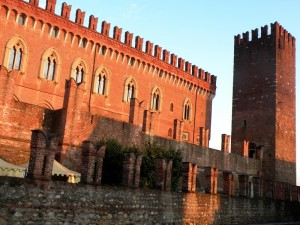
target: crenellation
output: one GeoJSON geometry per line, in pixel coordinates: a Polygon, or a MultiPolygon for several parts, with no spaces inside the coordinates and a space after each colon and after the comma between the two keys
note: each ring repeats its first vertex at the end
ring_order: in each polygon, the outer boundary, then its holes
{"type": "Polygon", "coordinates": [[[129,47],[133,47],[132,46],[133,33],[131,33],[127,31],[125,33],[125,43],[124,41],[125,45],[131,46],[129,47]]]}
{"type": "Polygon", "coordinates": [[[152,56],[153,52],[153,43],[149,42],[151,41],[146,41],[146,53],[152,56]]]}
{"type": "Polygon", "coordinates": [[[251,31],[252,35],[252,41],[254,41],[258,40],[258,30],[256,27],[256,29],[251,31]]]}
{"type": "Polygon", "coordinates": [[[249,32],[248,31],[242,34],[242,36],[243,44],[247,44],[249,41],[249,32]]]}
{"type": "Polygon", "coordinates": [[[98,22],[98,18],[96,17],[93,16],[95,15],[90,15],[89,20],[89,29],[93,31],[96,31],[97,29],[98,22]]]}
{"type": "Polygon", "coordinates": [[[172,53],[171,56],[171,65],[175,67],[177,67],[177,55],[176,55],[172,53]]]}
{"type": "Polygon", "coordinates": [[[77,9],[76,11],[76,15],[75,22],[76,23],[82,26],[83,26],[84,23],[85,13],[84,11],[81,11],[81,9],[77,9]]]}
{"type": "MultiPolygon", "coordinates": [[[[183,71],[189,73],[187,74],[192,74],[191,67],[190,69],[189,64],[184,62],[184,60],[179,62],[177,56],[173,54],[170,56],[170,51],[164,50],[162,55],[162,47],[156,45],[154,46],[150,41],[146,41],[145,52],[146,53],[171,65],[182,70],[183,71]]],[[[70,20],[71,5],[68,5],[64,2],[61,9],[61,18],[70,20]]],[[[97,32],[98,18],[93,15],[89,16],[89,24],[87,28],[91,31],[97,32]]],[[[80,24],[78,25],[84,26],[85,12],[81,11],[81,9],[77,9],[76,14],[75,23],[80,24]]],[[[113,34],[113,40],[121,42],[122,28],[115,26],[113,34]]],[[[101,34],[109,37],[110,28],[110,24],[103,20],[102,25],[101,34]]],[[[143,38],[136,38],[135,45],[135,49],[139,51],[143,51],[143,38]]],[[[125,38],[124,44],[132,47],[132,38],[129,32],[126,40],[126,33],[125,38]]],[[[54,9],[52,6],[51,8],[49,3],[48,6],[48,8],[52,10],[54,9]]],[[[49,0],[50,4],[50,2],[56,3],[56,0],[49,0]]],[[[37,3],[32,0],[29,3],[34,4],[37,3]]],[[[73,45],[74,38],[71,38],[71,42],[73,45]]],[[[82,36],[80,35],[72,35],[73,37],[78,36],[82,36]]],[[[67,34],[65,37],[65,42],[66,40],[67,34]]]]}
{"type": "Polygon", "coordinates": [[[69,21],[71,9],[72,6],[70,5],[67,5],[65,2],[62,4],[61,13],[61,17],[65,19],[68,19],[69,21]]]}
{"type": "Polygon", "coordinates": [[[192,67],[192,74],[194,77],[198,77],[198,66],[194,65],[192,67]]]}
{"type": "Polygon", "coordinates": [[[236,46],[240,45],[242,40],[241,41],[241,37],[239,33],[238,35],[234,36],[235,46],[236,46]]]}
{"type": "Polygon", "coordinates": [[[179,58],[178,61],[178,68],[182,70],[184,70],[184,66],[185,60],[183,58],[179,58]]]}
{"type": "Polygon", "coordinates": [[[162,48],[160,46],[156,45],[155,46],[154,57],[159,58],[157,59],[161,59],[161,54],[162,48]]]}
{"type": "Polygon", "coordinates": [[[165,49],[163,51],[163,61],[167,63],[169,63],[170,59],[170,52],[165,49]]]}
{"type": "Polygon", "coordinates": [[[263,38],[263,39],[268,37],[268,26],[266,25],[263,27],[261,27],[261,38],[263,38]]]}
{"type": "Polygon", "coordinates": [[[135,48],[140,51],[142,51],[143,45],[143,38],[142,38],[138,36],[136,36],[135,44],[135,48]]]}
{"type": "Polygon", "coordinates": [[[35,6],[39,7],[39,0],[29,0],[29,3],[35,6]]]}
{"type": "Polygon", "coordinates": [[[119,41],[120,43],[121,40],[122,30],[123,29],[116,26],[114,28],[113,35],[113,39],[119,41]]]}
{"type": "Polygon", "coordinates": [[[217,76],[213,75],[211,77],[211,84],[212,86],[216,86],[217,80],[217,76]]]}
{"type": "Polygon", "coordinates": [[[55,13],[56,1],[57,0],[47,0],[46,5],[46,10],[52,13],[55,13]]]}
{"type": "Polygon", "coordinates": [[[205,75],[205,71],[204,70],[200,68],[199,70],[198,77],[199,75],[199,79],[204,80],[205,75]]]}
{"type": "Polygon", "coordinates": [[[186,73],[191,74],[191,63],[187,61],[185,64],[185,72],[188,72],[186,73]]]}
{"type": "Polygon", "coordinates": [[[110,23],[108,23],[105,21],[103,21],[102,24],[101,34],[107,36],[109,36],[110,30],[110,23]]]}
{"type": "Polygon", "coordinates": [[[205,73],[204,80],[208,82],[209,84],[210,82],[211,74],[210,73],[206,71],[205,73]]]}

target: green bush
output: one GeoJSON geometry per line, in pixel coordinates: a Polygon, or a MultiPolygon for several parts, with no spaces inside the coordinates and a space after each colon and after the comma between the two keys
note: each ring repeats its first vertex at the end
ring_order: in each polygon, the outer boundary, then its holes
{"type": "Polygon", "coordinates": [[[103,140],[96,144],[99,147],[103,146],[101,145],[106,145],[106,148],[105,157],[103,161],[102,176],[102,182],[103,184],[116,185],[120,185],[122,180],[122,169],[123,153],[123,149],[120,143],[117,141],[113,139],[109,139],[107,140],[103,140]]]}
{"type": "Polygon", "coordinates": [[[182,156],[181,152],[176,150],[172,148],[168,149],[163,148],[156,143],[146,142],[143,147],[141,152],[137,147],[123,147],[117,140],[113,139],[109,139],[107,140],[102,140],[97,143],[98,148],[104,145],[106,145],[105,157],[103,161],[102,182],[103,184],[114,185],[120,185],[122,181],[123,154],[131,152],[137,155],[142,153],[143,157],[141,168],[141,174],[140,183],[141,187],[154,188],[155,186],[155,163],[156,159],[165,159],[166,161],[173,160],[172,173],[172,190],[175,190],[177,188],[179,179],[181,177],[182,169],[182,156]]]}
{"type": "Polygon", "coordinates": [[[172,177],[171,181],[172,185],[172,190],[175,190],[177,188],[179,179],[180,179],[182,171],[182,155],[180,151],[173,148],[167,149],[163,148],[156,143],[158,142],[150,143],[152,142],[148,142],[144,144],[143,151],[143,159],[141,169],[141,185],[142,187],[153,188],[155,187],[155,163],[156,159],[164,159],[167,161],[171,160],[173,161],[172,172],[172,177]]]}

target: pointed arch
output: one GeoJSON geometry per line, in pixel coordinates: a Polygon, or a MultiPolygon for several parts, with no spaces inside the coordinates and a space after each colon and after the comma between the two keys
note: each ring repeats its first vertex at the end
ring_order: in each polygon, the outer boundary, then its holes
{"type": "Polygon", "coordinates": [[[10,70],[14,69],[18,70],[23,73],[25,73],[27,64],[28,52],[28,46],[22,37],[18,36],[15,36],[7,42],[5,50],[5,52],[3,64],[5,66],[10,70]]]}
{"type": "Polygon", "coordinates": [[[40,69],[39,78],[50,80],[52,80],[56,82],[59,82],[59,77],[61,65],[61,59],[56,49],[54,48],[49,48],[44,52],[42,56],[41,61],[40,69]]]}
{"type": "Polygon", "coordinates": [[[133,98],[137,98],[138,96],[138,87],[136,79],[132,76],[128,76],[130,77],[127,77],[124,83],[123,100],[125,102],[130,102],[130,99],[133,98]]]}
{"type": "Polygon", "coordinates": [[[87,81],[88,71],[88,67],[86,62],[83,58],[79,57],[75,59],[71,66],[71,75],[70,77],[74,79],[78,85],[79,84],[82,83],[86,83],[87,81]]]}
{"type": "Polygon", "coordinates": [[[158,85],[156,85],[152,90],[151,95],[150,108],[153,110],[157,111],[161,111],[162,101],[162,92],[158,85]]]}
{"type": "Polygon", "coordinates": [[[192,104],[190,99],[188,98],[187,97],[183,103],[182,117],[184,120],[191,121],[192,119],[192,104]]]}
{"type": "Polygon", "coordinates": [[[99,67],[98,67],[94,75],[94,79],[93,90],[94,93],[106,96],[108,96],[110,84],[110,73],[108,69],[104,66],[103,65],[99,67]]]}

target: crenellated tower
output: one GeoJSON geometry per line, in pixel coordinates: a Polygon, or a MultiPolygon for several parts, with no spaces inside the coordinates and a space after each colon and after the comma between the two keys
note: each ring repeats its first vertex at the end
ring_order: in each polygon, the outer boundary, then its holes
{"type": "Polygon", "coordinates": [[[252,30],[251,41],[248,32],[235,36],[234,57],[234,72],[232,118],[232,152],[252,158],[257,158],[262,159],[263,169],[263,176],[265,180],[287,182],[291,184],[296,184],[296,164],[295,113],[295,38],[276,22],[271,25],[271,30],[269,33],[268,26],[261,27],[261,36],[258,35],[258,29],[252,30]]]}

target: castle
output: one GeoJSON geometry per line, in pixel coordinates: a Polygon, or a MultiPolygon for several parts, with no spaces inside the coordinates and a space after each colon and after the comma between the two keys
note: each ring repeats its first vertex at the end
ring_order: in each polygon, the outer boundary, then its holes
{"type": "MultiPolygon", "coordinates": [[[[97,32],[98,18],[90,15],[88,27],[84,27],[85,12],[77,9],[75,22],[70,21],[71,6],[63,2],[60,15],[55,14],[56,0],[47,0],[45,9],[39,8],[39,0],[0,0],[0,158],[15,164],[21,164],[29,160],[28,179],[12,180],[2,177],[0,181],[0,222],[26,221],[30,223],[66,221],[75,224],[88,224],[101,221],[101,224],[136,224],[154,223],[173,224],[238,224],[290,220],[299,220],[300,187],[296,187],[295,135],[295,38],[276,22],[261,28],[260,35],[258,29],[234,37],[234,73],[232,115],[232,136],[223,134],[221,151],[209,148],[211,125],[212,102],[216,92],[216,76],[154,44],[128,32],[124,33],[124,42],[121,41],[122,29],[116,26],[111,30],[110,24],[102,21],[101,32],[97,32]],[[95,188],[91,185],[101,185],[102,164],[105,159],[105,145],[96,150],[94,143],[107,138],[116,139],[125,146],[142,146],[145,140],[155,140],[162,146],[182,150],[181,192],[169,193],[173,162],[156,159],[155,170],[159,188],[165,192],[143,189],[137,190],[107,187],[95,188]],[[71,185],[60,182],[50,182],[54,158],[67,167],[81,173],[81,184],[71,185]]],[[[122,186],[138,188],[142,157],[127,152],[123,159],[122,186]]]]}
{"type": "MultiPolygon", "coordinates": [[[[18,0],[1,2],[1,27],[0,40],[2,48],[0,53],[2,62],[1,71],[2,104],[8,113],[2,116],[2,131],[1,156],[5,159],[18,164],[28,160],[28,154],[30,135],[30,130],[38,128],[60,135],[62,144],[61,151],[58,157],[62,161],[66,158],[72,158],[67,155],[82,144],[82,140],[99,140],[101,131],[97,130],[99,123],[106,122],[100,118],[107,118],[118,121],[124,126],[131,124],[135,125],[137,137],[141,133],[182,141],[208,147],[210,135],[212,102],[216,89],[216,77],[166,50],[148,41],[143,52],[143,38],[137,36],[133,47],[133,34],[125,31],[125,42],[121,43],[122,29],[115,26],[111,35],[110,24],[104,21],[102,25],[101,33],[96,32],[98,19],[93,16],[89,16],[89,27],[83,27],[85,12],[77,9],[75,23],[69,20],[71,6],[63,3],[60,17],[54,14],[56,1],[48,0],[45,11],[38,7],[39,1],[35,0],[28,3],[18,0]]],[[[106,124],[108,138],[110,132],[115,133],[119,128],[106,124]]],[[[139,145],[139,141],[132,140],[134,144],[139,145]]],[[[69,166],[73,167],[72,162],[69,166]]]]}
{"type": "Polygon", "coordinates": [[[200,173],[209,170],[209,179],[214,180],[218,175],[217,171],[223,172],[224,183],[237,183],[247,196],[249,185],[257,195],[262,196],[262,181],[266,179],[266,192],[274,194],[273,190],[277,181],[277,192],[284,193],[284,184],[293,185],[296,191],[295,146],[295,39],[277,23],[272,24],[270,35],[267,26],[262,28],[260,38],[257,29],[252,31],[251,41],[248,32],[235,37],[232,133],[232,146],[231,154],[229,148],[230,136],[223,135],[222,151],[209,149],[212,101],[216,93],[216,77],[174,54],[148,41],[144,42],[143,38],[137,36],[133,47],[133,34],[127,31],[121,43],[122,29],[114,26],[112,33],[108,22],[102,22],[101,33],[97,32],[98,19],[91,14],[88,27],[84,27],[85,12],[77,9],[75,22],[69,21],[71,6],[63,3],[60,16],[54,14],[56,4],[56,0],[47,0],[46,9],[39,8],[39,0],[31,0],[27,3],[21,0],[2,0],[0,7],[0,47],[0,59],[3,63],[0,67],[0,136],[0,157],[17,165],[29,160],[31,130],[39,129],[60,136],[55,158],[69,168],[79,171],[82,165],[82,143],[87,140],[94,142],[104,138],[114,138],[126,145],[140,146],[146,137],[157,137],[163,143],[174,143],[183,147],[184,160],[198,165],[200,173]]]}

